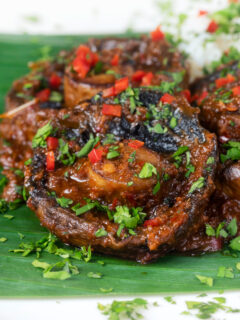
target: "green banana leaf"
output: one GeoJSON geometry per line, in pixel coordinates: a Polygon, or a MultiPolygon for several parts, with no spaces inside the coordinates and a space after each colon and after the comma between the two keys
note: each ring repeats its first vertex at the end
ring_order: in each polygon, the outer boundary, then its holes
{"type": "MultiPolygon", "coordinates": [[[[129,294],[127,295],[207,291],[212,290],[227,290],[240,288],[240,273],[236,268],[236,264],[240,259],[229,256],[225,256],[220,253],[195,257],[173,256],[165,257],[154,263],[147,265],[140,265],[135,262],[97,255],[93,254],[93,259],[88,263],[75,260],[71,262],[78,267],[80,273],[64,281],[43,278],[42,270],[32,266],[32,261],[36,258],[34,254],[24,257],[19,254],[15,254],[9,250],[18,248],[19,242],[36,241],[49,233],[41,226],[34,213],[24,206],[10,213],[14,218],[10,220],[0,214],[0,237],[8,238],[6,242],[0,242],[0,297],[57,297],[110,295],[129,294]],[[217,277],[219,266],[232,267],[234,271],[234,279],[222,278],[217,277]],[[214,284],[211,288],[201,283],[195,275],[205,276],[214,278],[214,284]],[[87,277],[89,272],[99,272],[103,274],[101,280],[87,277]],[[101,288],[113,290],[108,293],[102,293],[101,288]],[[24,240],[20,240],[19,233],[25,236],[24,240]],[[98,260],[104,261],[104,265],[99,265],[98,260]]],[[[13,80],[28,72],[27,62],[39,59],[43,47],[50,46],[53,53],[64,48],[69,48],[86,40],[87,36],[32,36],[24,35],[18,36],[0,35],[0,101],[1,111],[4,111],[4,98],[13,80]]],[[[44,252],[38,260],[50,263],[54,263],[61,260],[60,257],[44,252]]]]}

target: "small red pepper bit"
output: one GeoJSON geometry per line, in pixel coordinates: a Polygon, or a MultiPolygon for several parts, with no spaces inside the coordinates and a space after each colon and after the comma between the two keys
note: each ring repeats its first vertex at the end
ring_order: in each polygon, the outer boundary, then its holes
{"type": "Polygon", "coordinates": [[[208,95],[208,92],[207,91],[203,91],[199,97],[197,99],[197,103],[199,106],[208,95]]]}
{"type": "Polygon", "coordinates": [[[123,77],[125,78],[122,78],[118,80],[115,81],[115,86],[114,84],[115,91],[115,95],[116,95],[127,89],[129,85],[129,81],[128,77],[123,77]]]}
{"type": "Polygon", "coordinates": [[[48,137],[47,140],[47,146],[48,150],[56,150],[58,147],[58,139],[54,137],[48,137]]]}
{"type": "Polygon", "coordinates": [[[171,104],[175,99],[175,97],[167,93],[166,93],[161,97],[160,101],[164,103],[168,103],[171,104]]]}
{"type": "Polygon", "coordinates": [[[42,90],[36,94],[36,98],[39,99],[40,102],[44,102],[48,101],[50,96],[51,92],[49,88],[47,88],[42,90]]]}
{"type": "Polygon", "coordinates": [[[186,98],[189,103],[192,101],[191,94],[190,90],[186,89],[181,92],[184,97],[186,98]]]}
{"type": "Polygon", "coordinates": [[[74,71],[76,71],[81,78],[85,78],[90,69],[90,65],[88,64],[80,58],[78,57],[76,57],[73,62],[72,64],[73,66],[74,71]]]}
{"type": "Polygon", "coordinates": [[[131,140],[130,142],[129,140],[128,146],[134,149],[138,149],[144,145],[144,142],[143,141],[135,140],[131,140]]]}
{"type": "Polygon", "coordinates": [[[52,151],[48,151],[46,157],[46,165],[47,171],[53,171],[55,168],[55,159],[54,152],[52,151]]]}
{"type": "Polygon", "coordinates": [[[209,24],[206,30],[207,32],[211,33],[215,33],[219,26],[218,25],[213,19],[209,24]]]}
{"type": "Polygon", "coordinates": [[[164,39],[165,35],[162,31],[161,32],[160,26],[156,26],[158,27],[153,31],[151,33],[151,39],[154,41],[158,41],[164,39]]]}
{"type": "Polygon", "coordinates": [[[159,219],[160,218],[153,218],[155,219],[145,220],[143,226],[146,227],[150,226],[153,227],[159,226],[161,223],[159,219]]]}
{"type": "Polygon", "coordinates": [[[60,77],[56,74],[52,74],[49,81],[50,85],[53,89],[58,89],[61,83],[61,77],[60,77]]]}
{"type": "Polygon", "coordinates": [[[146,74],[146,72],[142,70],[137,70],[132,76],[132,81],[140,82],[142,79],[146,74]]]}
{"type": "Polygon", "coordinates": [[[115,54],[111,61],[111,65],[114,66],[118,66],[119,62],[119,55],[117,54],[115,54]]]}
{"type": "Polygon", "coordinates": [[[101,149],[96,149],[94,148],[88,155],[89,161],[93,164],[99,162],[101,159],[103,154],[103,150],[101,149]]]}
{"type": "Polygon", "coordinates": [[[230,74],[229,73],[226,77],[217,79],[218,80],[215,80],[216,87],[219,88],[224,86],[235,81],[236,80],[235,77],[230,74]]]}
{"type": "Polygon", "coordinates": [[[77,50],[76,53],[76,58],[74,59],[72,64],[74,71],[76,71],[81,78],[85,78],[90,69],[98,62],[98,55],[90,50],[90,48],[85,45],[80,45],[77,50]]]}
{"type": "Polygon", "coordinates": [[[110,97],[115,95],[115,92],[114,87],[109,87],[111,88],[104,89],[102,92],[102,97],[105,98],[110,97]]]}
{"type": "Polygon", "coordinates": [[[122,108],[121,105],[115,105],[103,104],[102,110],[102,114],[104,115],[108,115],[112,116],[121,117],[122,112],[122,108]]]}
{"type": "Polygon", "coordinates": [[[153,77],[153,73],[151,72],[146,73],[143,77],[141,82],[141,86],[147,86],[151,85],[151,84],[153,77]]]}
{"type": "Polygon", "coordinates": [[[240,95],[240,86],[235,86],[237,87],[232,88],[233,95],[236,96],[240,95]]]}
{"type": "Polygon", "coordinates": [[[202,16],[208,14],[208,11],[204,10],[199,10],[198,15],[198,16],[202,16]]]}

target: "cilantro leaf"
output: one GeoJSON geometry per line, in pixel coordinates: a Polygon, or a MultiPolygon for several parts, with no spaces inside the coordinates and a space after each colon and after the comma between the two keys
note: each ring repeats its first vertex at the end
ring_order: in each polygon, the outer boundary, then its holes
{"type": "Polygon", "coordinates": [[[41,147],[43,148],[47,146],[46,139],[52,132],[53,130],[53,128],[50,121],[46,125],[39,129],[38,130],[32,141],[32,147],[34,148],[41,147]]]}
{"type": "Polygon", "coordinates": [[[150,163],[146,162],[142,168],[139,174],[139,178],[143,179],[152,177],[153,174],[157,175],[157,170],[155,166],[154,166],[150,163]]]}

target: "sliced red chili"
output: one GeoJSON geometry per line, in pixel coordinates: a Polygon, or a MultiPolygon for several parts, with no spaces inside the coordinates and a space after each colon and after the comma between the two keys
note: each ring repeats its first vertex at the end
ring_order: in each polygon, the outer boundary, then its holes
{"type": "Polygon", "coordinates": [[[218,25],[213,19],[209,24],[206,30],[207,32],[211,33],[215,33],[219,26],[218,25]]]}
{"type": "Polygon", "coordinates": [[[161,30],[159,25],[155,30],[151,32],[151,37],[153,41],[158,41],[164,39],[165,35],[161,30]]]}
{"type": "Polygon", "coordinates": [[[115,95],[116,95],[127,89],[129,85],[129,81],[128,77],[123,77],[125,78],[122,78],[118,80],[115,81],[115,86],[114,84],[115,91],[115,95]]]}
{"type": "Polygon", "coordinates": [[[240,86],[235,86],[237,87],[232,88],[233,95],[236,96],[240,95],[240,86]]]}
{"type": "Polygon", "coordinates": [[[118,66],[119,62],[119,55],[117,54],[115,54],[111,61],[111,65],[114,66],[118,66]]]}
{"type": "Polygon", "coordinates": [[[135,140],[131,140],[128,144],[128,146],[134,149],[138,149],[144,145],[144,142],[143,141],[135,140]]]}
{"type": "Polygon", "coordinates": [[[146,227],[150,226],[153,227],[159,226],[161,223],[158,217],[153,219],[147,220],[145,220],[143,226],[146,227]]]}
{"type": "Polygon", "coordinates": [[[181,92],[185,98],[186,98],[188,102],[192,102],[190,101],[192,100],[190,90],[186,89],[181,92]]]}
{"type": "Polygon", "coordinates": [[[48,151],[46,157],[46,165],[47,171],[53,171],[55,168],[55,159],[54,152],[52,151],[48,151]]]}
{"type": "Polygon", "coordinates": [[[153,73],[151,72],[149,72],[145,74],[142,79],[141,85],[143,86],[147,86],[151,85],[151,84],[153,77],[153,73]]]}
{"type": "Polygon", "coordinates": [[[61,83],[61,77],[60,77],[56,74],[52,74],[49,81],[51,87],[55,89],[58,89],[61,83]]]}
{"type": "Polygon", "coordinates": [[[122,109],[121,105],[115,105],[103,104],[102,110],[102,114],[104,115],[108,115],[112,116],[121,117],[122,109]]]}
{"type": "Polygon", "coordinates": [[[115,88],[113,87],[109,87],[111,88],[104,89],[102,92],[102,97],[105,98],[110,97],[115,95],[115,88]]]}
{"type": "Polygon", "coordinates": [[[207,91],[203,91],[200,96],[199,96],[197,100],[197,103],[199,106],[208,95],[208,92],[207,91]]]}
{"type": "Polygon", "coordinates": [[[132,76],[132,80],[138,82],[140,82],[142,79],[146,74],[146,72],[142,70],[137,70],[132,76]]]}
{"type": "Polygon", "coordinates": [[[76,71],[81,78],[85,78],[90,69],[90,65],[85,61],[81,58],[80,57],[76,57],[73,62],[73,67],[74,71],[76,71]]]}
{"type": "Polygon", "coordinates": [[[230,74],[229,73],[226,77],[217,79],[218,80],[215,80],[216,87],[219,88],[224,86],[235,81],[236,80],[235,77],[230,74]]]}
{"type": "Polygon", "coordinates": [[[48,101],[50,96],[51,92],[49,88],[45,88],[47,89],[44,89],[36,94],[36,96],[39,100],[40,102],[44,102],[48,101]]]}
{"type": "Polygon", "coordinates": [[[198,15],[201,16],[208,14],[208,11],[204,10],[199,10],[199,11],[198,15]]]}
{"type": "Polygon", "coordinates": [[[161,97],[160,101],[164,103],[168,103],[171,104],[175,99],[175,97],[167,93],[166,93],[161,97]]]}
{"type": "Polygon", "coordinates": [[[58,139],[54,137],[48,137],[47,140],[47,146],[48,150],[56,150],[58,146],[59,142],[58,144],[58,139]]]}
{"type": "Polygon", "coordinates": [[[88,155],[89,161],[93,164],[99,162],[101,159],[103,154],[103,150],[101,149],[96,149],[94,148],[88,155]]]}

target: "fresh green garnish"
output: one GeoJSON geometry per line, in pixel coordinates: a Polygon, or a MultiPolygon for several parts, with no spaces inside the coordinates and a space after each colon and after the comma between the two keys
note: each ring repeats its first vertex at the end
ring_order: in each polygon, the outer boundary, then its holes
{"type": "Polygon", "coordinates": [[[103,237],[108,235],[108,233],[105,229],[101,228],[102,229],[98,229],[95,234],[96,237],[103,237]]]}
{"type": "MultiPolygon", "coordinates": [[[[113,288],[100,288],[100,291],[103,293],[109,293],[113,291],[113,288]]],[[[117,319],[116,318],[116,320],[117,320],[117,319]]]]}
{"type": "Polygon", "coordinates": [[[92,150],[99,140],[99,137],[93,138],[95,137],[91,134],[90,133],[90,137],[88,141],[82,148],[79,152],[76,153],[76,156],[79,158],[81,158],[88,155],[88,153],[92,150]]]}
{"type": "Polygon", "coordinates": [[[157,123],[153,128],[149,128],[149,130],[159,134],[163,134],[167,132],[168,131],[167,127],[165,127],[163,128],[160,123],[157,123]]]}
{"type": "Polygon", "coordinates": [[[72,165],[75,161],[75,154],[71,154],[69,150],[69,146],[67,142],[66,143],[63,139],[59,139],[59,154],[57,159],[61,161],[64,165],[72,165]]]}
{"type": "Polygon", "coordinates": [[[205,284],[210,287],[214,286],[213,285],[213,278],[199,275],[196,275],[196,277],[201,283],[205,284]]]}
{"type": "Polygon", "coordinates": [[[177,125],[177,118],[173,117],[170,119],[169,127],[170,125],[170,128],[174,129],[177,125]]]}
{"type": "MultiPolygon", "coordinates": [[[[114,300],[111,304],[105,305],[98,303],[98,308],[102,313],[103,314],[107,316],[109,320],[119,320],[124,318],[127,319],[135,320],[143,318],[143,316],[137,310],[142,308],[147,309],[148,302],[145,299],[137,298],[133,300],[123,301],[118,301],[114,300]]],[[[103,291],[100,289],[103,293],[107,291],[103,291]]]]}
{"type": "Polygon", "coordinates": [[[32,263],[33,266],[39,268],[43,269],[43,277],[48,279],[65,280],[69,278],[73,275],[79,274],[78,268],[77,267],[72,265],[70,261],[71,260],[66,259],[64,260],[51,265],[45,262],[41,262],[35,259],[32,263]]]}
{"type": "Polygon", "coordinates": [[[101,273],[97,272],[98,273],[90,272],[86,275],[90,278],[98,279],[102,278],[103,275],[101,273]]]}
{"type": "Polygon", "coordinates": [[[229,245],[230,248],[237,251],[240,251],[240,236],[237,237],[232,240],[231,241],[229,245]]]}
{"type": "Polygon", "coordinates": [[[214,157],[209,157],[207,160],[206,164],[209,165],[214,163],[215,161],[214,157]]]}
{"type": "Polygon", "coordinates": [[[153,195],[156,195],[160,189],[161,185],[159,180],[158,180],[156,185],[154,186],[153,191],[153,195]]]}
{"type": "Polygon", "coordinates": [[[146,214],[142,212],[142,208],[138,207],[139,208],[132,208],[130,209],[126,206],[118,206],[117,205],[116,210],[113,214],[113,218],[114,222],[119,224],[121,228],[119,229],[123,229],[125,227],[129,229],[133,229],[136,228],[139,224],[143,223],[146,214]]]}
{"type": "Polygon", "coordinates": [[[188,193],[190,194],[194,192],[195,190],[200,189],[204,186],[205,181],[204,177],[200,177],[198,180],[193,183],[188,193]]]}
{"type": "Polygon", "coordinates": [[[31,164],[32,162],[32,158],[30,158],[24,162],[24,166],[25,164],[26,166],[31,164]]]}
{"type": "Polygon", "coordinates": [[[71,203],[72,205],[73,201],[73,200],[63,197],[59,198],[56,198],[57,203],[63,208],[68,208],[71,203]]]}
{"type": "Polygon", "coordinates": [[[111,146],[109,149],[108,153],[107,154],[107,159],[110,159],[108,160],[115,158],[119,156],[121,154],[117,151],[119,148],[119,146],[111,146]]]}
{"type": "Polygon", "coordinates": [[[106,136],[103,140],[102,143],[103,145],[114,144],[116,141],[114,134],[106,134],[106,136]]]}
{"type": "Polygon", "coordinates": [[[53,129],[53,128],[50,121],[46,125],[39,129],[38,130],[32,141],[32,147],[35,148],[40,147],[45,148],[47,146],[46,142],[46,138],[52,133],[53,129]]]}
{"type": "Polygon", "coordinates": [[[83,206],[81,206],[78,204],[73,207],[72,208],[73,212],[74,210],[77,216],[85,213],[96,207],[97,205],[94,201],[93,203],[89,203],[83,206]]]}
{"type": "Polygon", "coordinates": [[[130,154],[128,161],[129,163],[133,163],[135,160],[136,155],[136,151],[134,151],[134,152],[130,154]]]}
{"type": "Polygon", "coordinates": [[[157,175],[157,170],[155,166],[150,163],[146,162],[143,166],[139,174],[139,178],[143,179],[152,177],[153,174],[157,175]]]}
{"type": "Polygon", "coordinates": [[[223,163],[229,159],[233,161],[238,160],[240,160],[240,142],[232,141],[227,141],[229,142],[223,145],[227,150],[227,153],[225,154],[220,154],[220,159],[222,163],[223,163]]]}
{"type": "Polygon", "coordinates": [[[233,279],[234,277],[233,269],[229,267],[228,268],[224,266],[220,266],[218,269],[218,272],[217,277],[222,278],[229,278],[233,279]]]}
{"type": "Polygon", "coordinates": [[[7,241],[7,238],[3,237],[0,238],[0,243],[3,243],[7,241]]]}
{"type": "Polygon", "coordinates": [[[49,100],[53,102],[61,102],[63,99],[63,95],[60,93],[56,91],[52,91],[50,96],[49,100]]]}
{"type": "Polygon", "coordinates": [[[172,304],[176,304],[176,302],[172,299],[174,298],[170,296],[167,296],[163,298],[168,302],[172,304]]]}

